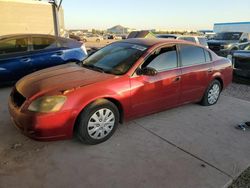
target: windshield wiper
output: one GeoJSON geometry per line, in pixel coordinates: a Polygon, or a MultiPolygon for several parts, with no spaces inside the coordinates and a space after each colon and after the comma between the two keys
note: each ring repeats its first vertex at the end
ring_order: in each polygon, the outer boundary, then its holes
{"type": "Polygon", "coordinates": [[[103,68],[92,65],[82,64],[83,67],[88,68],[92,70],[96,70],[96,71],[104,73],[105,71],[103,68]]]}

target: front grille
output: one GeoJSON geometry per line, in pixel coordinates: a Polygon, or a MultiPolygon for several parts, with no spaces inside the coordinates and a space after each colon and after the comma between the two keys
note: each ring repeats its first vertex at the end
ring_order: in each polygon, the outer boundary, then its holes
{"type": "Polygon", "coordinates": [[[250,59],[248,58],[249,59],[245,58],[235,58],[234,61],[234,67],[238,69],[246,70],[250,70],[250,59]]]}
{"type": "Polygon", "coordinates": [[[25,102],[26,98],[15,89],[17,88],[14,88],[11,95],[12,101],[13,102],[15,106],[20,107],[21,107],[24,102],[25,102]]]}

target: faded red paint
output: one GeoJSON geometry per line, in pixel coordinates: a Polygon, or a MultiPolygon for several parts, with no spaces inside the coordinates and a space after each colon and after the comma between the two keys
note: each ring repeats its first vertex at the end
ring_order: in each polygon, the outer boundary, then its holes
{"type": "MultiPolygon", "coordinates": [[[[220,58],[211,51],[214,61],[206,64],[180,68],[159,73],[155,76],[138,76],[133,74],[135,70],[154,49],[167,44],[177,43],[191,44],[183,41],[169,40],[162,40],[141,40],[141,44],[146,44],[151,46],[145,53],[125,75],[117,76],[98,72],[86,69],[76,65],[70,64],[56,67],[37,72],[23,78],[16,85],[16,89],[28,100],[19,108],[15,108],[10,97],[9,102],[9,110],[13,120],[18,128],[28,136],[38,140],[54,140],[71,138],[73,134],[73,129],[77,118],[80,112],[89,104],[97,99],[104,98],[117,101],[121,106],[123,113],[123,118],[125,121],[178,106],[186,103],[197,102],[201,100],[209,84],[213,79],[220,79],[223,83],[223,88],[227,87],[231,82],[232,78],[232,68],[229,60],[220,58]],[[29,112],[27,109],[30,103],[35,99],[41,96],[61,94],[66,90],[70,91],[64,95],[68,98],[60,111],[55,113],[39,113],[29,112]]],[[[140,42],[139,39],[129,41],[135,41],[140,42]]]]}

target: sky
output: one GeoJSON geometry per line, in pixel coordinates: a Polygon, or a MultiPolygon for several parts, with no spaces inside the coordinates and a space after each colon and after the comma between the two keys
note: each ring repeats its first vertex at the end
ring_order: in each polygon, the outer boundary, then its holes
{"type": "Polygon", "coordinates": [[[250,0],[173,0],[114,0],[67,0],[63,0],[62,5],[64,9],[65,24],[67,29],[106,29],[119,24],[126,27],[138,29],[157,29],[180,30],[189,30],[212,29],[214,23],[227,22],[241,22],[250,21],[250,0]]]}

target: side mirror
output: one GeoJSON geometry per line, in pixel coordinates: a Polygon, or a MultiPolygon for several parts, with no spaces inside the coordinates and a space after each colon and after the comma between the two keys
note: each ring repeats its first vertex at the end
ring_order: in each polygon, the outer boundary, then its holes
{"type": "Polygon", "coordinates": [[[157,73],[157,70],[151,67],[146,67],[142,69],[138,68],[136,72],[137,74],[138,75],[154,76],[157,75],[158,71],[157,73]]]}

